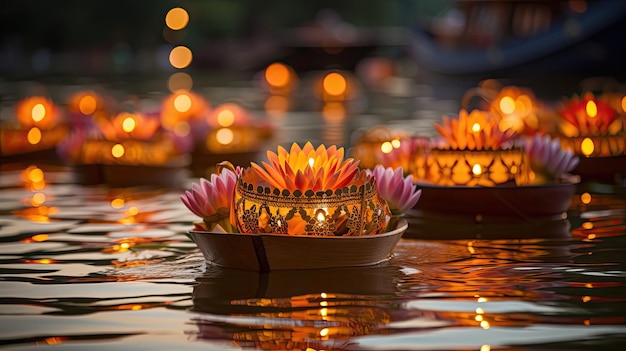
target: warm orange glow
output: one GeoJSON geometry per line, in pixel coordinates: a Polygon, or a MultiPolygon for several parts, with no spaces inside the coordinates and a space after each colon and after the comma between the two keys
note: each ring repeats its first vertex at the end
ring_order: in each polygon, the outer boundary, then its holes
{"type": "Polygon", "coordinates": [[[587,237],[587,239],[592,240],[596,238],[597,237],[596,234],[592,233],[590,233],[587,237]]]}
{"type": "Polygon", "coordinates": [[[278,117],[283,115],[287,111],[289,104],[288,100],[285,96],[279,95],[273,95],[269,96],[265,102],[264,108],[269,115],[273,117],[278,117]]]}
{"type": "Polygon", "coordinates": [[[594,227],[592,222],[584,222],[585,223],[582,223],[581,227],[584,229],[590,230],[588,229],[593,229],[593,227],[594,227]]]}
{"type": "Polygon", "coordinates": [[[382,143],[380,148],[383,153],[386,154],[390,153],[393,150],[393,146],[391,142],[387,141],[382,143]]]}
{"type": "Polygon", "coordinates": [[[316,217],[319,222],[324,222],[326,218],[326,216],[324,210],[320,209],[319,209],[316,214],[316,217]]]}
{"type": "Polygon", "coordinates": [[[177,46],[171,50],[169,57],[169,61],[172,66],[176,68],[181,69],[189,66],[192,61],[192,57],[193,57],[192,53],[190,49],[184,46],[177,46]]]}
{"type": "Polygon", "coordinates": [[[175,109],[179,112],[186,112],[190,110],[192,105],[192,101],[188,94],[184,94],[186,93],[182,93],[178,95],[177,95],[174,100],[174,105],[175,109]]]}
{"type": "Polygon", "coordinates": [[[582,301],[586,303],[587,302],[591,301],[591,297],[589,296],[583,296],[582,299],[582,301]]]}
{"type": "Polygon", "coordinates": [[[31,239],[32,241],[41,242],[48,240],[48,234],[38,234],[31,237],[31,239]]]}
{"type": "Polygon", "coordinates": [[[488,322],[484,320],[480,322],[480,324],[481,328],[485,329],[489,329],[490,327],[490,326],[489,322],[488,322]]]}
{"type": "Polygon", "coordinates": [[[111,207],[115,209],[119,209],[123,207],[125,203],[125,200],[120,198],[116,198],[111,201],[111,207]]]}
{"type": "Polygon", "coordinates": [[[139,212],[138,208],[134,206],[133,206],[129,208],[127,212],[128,212],[129,215],[134,216],[138,214],[139,212]]]}
{"type": "Polygon", "coordinates": [[[490,351],[491,349],[490,345],[486,344],[485,344],[481,346],[480,351],[490,351]]]}
{"type": "Polygon", "coordinates": [[[28,172],[27,177],[29,181],[34,182],[41,182],[44,178],[44,173],[41,169],[37,167],[32,167],[34,168],[30,168],[26,171],[28,172]]]}
{"type": "Polygon", "coordinates": [[[400,139],[396,139],[398,138],[391,140],[391,143],[392,147],[396,149],[400,147],[401,146],[401,142],[400,139]]]}
{"type": "Polygon", "coordinates": [[[189,135],[191,128],[188,122],[183,121],[176,124],[173,131],[174,131],[175,135],[182,137],[189,135]]]}
{"type": "Polygon", "coordinates": [[[500,101],[499,106],[501,111],[505,114],[510,114],[514,112],[516,107],[516,104],[513,98],[509,96],[504,96],[500,101]]]}
{"type": "Polygon", "coordinates": [[[314,167],[315,162],[315,158],[311,157],[310,157],[308,161],[309,165],[309,167],[312,167],[310,168],[314,167]]]}
{"type": "Polygon", "coordinates": [[[175,92],[179,90],[191,90],[193,86],[193,81],[192,77],[188,74],[184,72],[178,72],[171,75],[168,80],[168,88],[170,92],[175,92]]]}
{"type": "Polygon", "coordinates": [[[480,124],[476,122],[477,123],[473,123],[471,128],[473,133],[474,132],[476,133],[478,132],[482,129],[481,128],[480,124]]]}
{"type": "Polygon", "coordinates": [[[622,96],[621,103],[621,107],[623,112],[626,112],[626,96],[624,96],[623,98],[622,96]]]}
{"type": "Polygon", "coordinates": [[[40,129],[36,127],[32,127],[27,134],[27,140],[29,144],[34,145],[38,144],[42,139],[42,133],[40,129]]]}
{"type": "Polygon", "coordinates": [[[36,103],[32,108],[31,113],[32,120],[36,122],[39,122],[43,120],[46,114],[46,110],[44,105],[40,103],[36,103]]]}
{"type": "Polygon", "coordinates": [[[120,158],[124,155],[125,151],[124,146],[120,144],[116,144],[112,147],[111,152],[114,158],[120,158]]]}
{"type": "Polygon", "coordinates": [[[285,87],[289,84],[290,76],[290,72],[288,68],[284,64],[280,63],[273,63],[266,68],[265,73],[265,78],[268,84],[274,87],[279,88],[285,87]]]}
{"type": "Polygon", "coordinates": [[[481,303],[483,302],[487,302],[488,300],[487,298],[483,297],[479,297],[477,300],[477,302],[481,303]]]}
{"type": "Polygon", "coordinates": [[[105,118],[97,118],[96,123],[107,140],[132,139],[147,140],[155,134],[160,126],[160,120],[156,118],[148,118],[139,112],[130,113],[126,112],[122,112],[111,119],[105,118]]]}
{"type": "Polygon", "coordinates": [[[583,204],[587,204],[591,203],[592,197],[590,193],[586,192],[584,193],[582,193],[580,199],[583,204]]]}
{"type": "Polygon", "coordinates": [[[27,127],[32,127],[36,126],[41,129],[47,129],[51,127],[55,124],[58,117],[57,109],[53,102],[44,97],[38,96],[23,99],[16,104],[16,115],[21,125],[27,127]]]}
{"type": "Polygon", "coordinates": [[[581,150],[583,154],[583,155],[588,156],[594,153],[595,148],[593,140],[587,137],[588,138],[584,138],[581,144],[581,150]]]}
{"type": "Polygon", "coordinates": [[[234,124],[235,118],[234,113],[229,109],[223,109],[223,110],[219,112],[217,116],[217,120],[218,124],[222,127],[229,127],[234,124]]]}
{"type": "Polygon", "coordinates": [[[46,198],[45,194],[41,193],[35,193],[31,199],[31,204],[33,207],[37,207],[42,205],[46,200],[46,198]]]}
{"type": "Polygon", "coordinates": [[[330,95],[334,96],[338,96],[342,95],[346,92],[347,86],[347,82],[345,78],[341,74],[333,72],[325,76],[323,80],[323,87],[325,92],[330,95]]]}
{"type": "Polygon", "coordinates": [[[320,335],[320,336],[324,337],[329,335],[329,330],[328,328],[324,328],[322,329],[321,329],[319,333],[320,335]]]}
{"type": "Polygon", "coordinates": [[[97,102],[95,98],[93,96],[89,95],[84,95],[79,101],[79,107],[78,105],[80,112],[84,115],[90,115],[94,113],[96,111],[97,107],[97,102]]]}
{"type": "Polygon", "coordinates": [[[232,130],[228,128],[222,128],[218,130],[216,134],[216,138],[218,142],[219,143],[223,145],[227,145],[233,142],[234,138],[234,134],[232,130]]]}
{"type": "Polygon", "coordinates": [[[185,28],[189,20],[189,16],[186,10],[178,7],[179,8],[171,8],[166,15],[165,22],[168,27],[173,30],[179,30],[185,28]]]}
{"type": "Polygon", "coordinates": [[[343,104],[339,102],[330,102],[323,105],[322,114],[325,120],[329,122],[337,122],[341,121],[345,118],[346,112],[345,108],[343,104]]]}
{"type": "Polygon", "coordinates": [[[130,133],[136,128],[136,123],[135,119],[131,116],[128,116],[123,120],[122,124],[122,128],[125,132],[130,133]]]}
{"type": "Polygon", "coordinates": [[[592,100],[589,100],[586,105],[585,107],[587,115],[591,118],[595,118],[597,116],[598,110],[596,103],[592,100]]]}
{"type": "Polygon", "coordinates": [[[472,168],[472,173],[477,176],[481,174],[482,174],[482,166],[481,168],[480,164],[474,164],[472,168]]]}

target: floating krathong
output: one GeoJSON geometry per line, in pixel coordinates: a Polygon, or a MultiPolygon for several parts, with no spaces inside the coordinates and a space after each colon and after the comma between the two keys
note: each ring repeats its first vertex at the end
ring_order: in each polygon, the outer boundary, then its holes
{"type": "Polygon", "coordinates": [[[625,118],[605,100],[597,98],[593,93],[587,93],[581,96],[575,96],[563,102],[562,106],[558,110],[558,114],[561,118],[557,132],[563,148],[570,150],[582,158],[576,171],[584,180],[601,180],[614,181],[618,178],[626,177],[626,171],[624,171],[624,164],[626,156],[626,137],[625,118]]]}
{"type": "Polygon", "coordinates": [[[28,154],[50,150],[54,151],[55,146],[64,138],[68,131],[68,127],[62,120],[61,111],[57,105],[51,100],[42,96],[33,96],[19,101],[15,106],[16,118],[14,122],[0,125],[0,154],[3,156],[14,156],[22,158],[28,154]]]}
{"type": "MultiPolygon", "coordinates": [[[[562,219],[569,205],[577,179],[568,174],[577,166],[578,159],[573,153],[562,149],[558,141],[547,137],[526,137],[517,135],[510,129],[501,130],[498,123],[499,119],[487,111],[474,110],[470,113],[462,109],[457,118],[443,117],[442,123],[434,126],[442,137],[415,149],[410,173],[422,192],[422,198],[415,208],[417,216],[427,218],[444,218],[470,222],[504,221],[538,219],[562,219]]],[[[389,161],[393,159],[394,151],[388,155],[389,161]]]]}
{"type": "Polygon", "coordinates": [[[207,127],[201,135],[194,135],[195,143],[192,155],[192,171],[198,176],[206,176],[214,171],[214,165],[226,158],[232,163],[239,166],[245,166],[257,157],[261,147],[273,134],[273,128],[269,125],[255,119],[251,112],[239,104],[228,102],[217,106],[207,114],[205,121],[207,127]]]}
{"type": "Polygon", "coordinates": [[[59,146],[59,153],[65,156],[69,163],[84,171],[87,176],[94,179],[85,179],[85,182],[94,183],[104,182],[114,186],[129,186],[141,184],[150,184],[172,186],[182,180],[182,172],[189,161],[184,153],[189,151],[189,143],[183,138],[178,137],[172,132],[162,129],[158,117],[137,112],[122,112],[111,118],[100,116],[96,116],[95,120],[98,130],[77,130],[59,146]]]}
{"type": "Polygon", "coordinates": [[[344,158],[344,150],[335,146],[314,148],[310,142],[301,147],[295,142],[289,151],[279,146],[277,153],[267,151],[268,160],[260,165],[253,163],[248,168],[235,168],[230,164],[220,164],[219,173],[193,187],[181,198],[188,208],[203,219],[203,223],[191,235],[209,262],[225,267],[258,270],[335,267],[369,265],[385,261],[406,228],[406,220],[394,220],[385,196],[392,197],[394,208],[401,209],[414,206],[419,198],[418,190],[411,186],[405,186],[405,178],[392,172],[369,173],[358,168],[358,161],[344,158]],[[384,184],[385,193],[379,193],[377,183],[384,184]]]}

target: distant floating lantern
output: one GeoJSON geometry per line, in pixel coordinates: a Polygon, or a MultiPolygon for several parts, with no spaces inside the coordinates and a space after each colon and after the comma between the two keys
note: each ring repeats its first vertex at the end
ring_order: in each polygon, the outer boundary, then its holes
{"type": "Polygon", "coordinates": [[[52,101],[47,98],[40,96],[35,96],[24,99],[18,102],[15,107],[16,117],[17,123],[5,122],[0,128],[0,153],[3,155],[13,155],[22,154],[49,149],[53,149],[65,136],[68,130],[67,126],[60,121],[60,110],[52,101]]]}
{"type": "Polygon", "coordinates": [[[530,89],[526,89],[510,86],[500,90],[490,103],[490,110],[498,117],[498,128],[502,131],[512,129],[516,134],[525,135],[531,135],[539,131],[542,126],[542,110],[533,93],[530,89]]]}
{"type": "Polygon", "coordinates": [[[559,131],[564,148],[572,149],[577,154],[587,157],[601,157],[623,155],[626,150],[626,134],[624,128],[624,121],[608,103],[595,97],[592,93],[588,93],[581,97],[576,96],[565,102],[559,113],[562,119],[559,125],[559,131]]]}
{"type": "Polygon", "coordinates": [[[358,93],[358,85],[356,79],[350,72],[345,71],[333,70],[320,75],[314,85],[314,92],[319,99],[325,102],[344,102],[354,99],[358,93]]]}
{"type": "Polygon", "coordinates": [[[203,97],[191,91],[185,90],[177,90],[162,101],[162,106],[160,115],[162,126],[166,129],[179,132],[176,134],[182,134],[184,130],[190,131],[193,128],[198,128],[206,130],[205,121],[208,117],[210,110],[210,103],[203,97]]]}
{"type": "MultiPolygon", "coordinates": [[[[409,142],[410,137],[405,131],[393,130],[386,126],[381,125],[377,125],[364,131],[358,131],[358,139],[353,146],[351,150],[351,156],[360,161],[360,166],[364,168],[373,168],[378,164],[382,164],[388,167],[394,167],[393,165],[384,163],[382,158],[398,149],[403,145],[409,142]]],[[[402,165],[404,170],[408,171],[408,158],[405,162],[399,161],[402,165]]]]}
{"type": "Polygon", "coordinates": [[[421,199],[415,208],[419,217],[449,221],[470,222],[526,221],[530,218],[539,218],[553,220],[562,220],[576,188],[576,180],[564,172],[574,167],[577,161],[573,155],[562,150],[557,141],[545,140],[539,137],[531,142],[514,134],[511,130],[501,131],[498,125],[498,118],[488,111],[474,110],[470,113],[461,109],[458,118],[443,117],[443,124],[435,124],[436,129],[445,141],[433,143],[427,150],[416,155],[425,159],[424,168],[413,172],[418,187],[423,190],[421,199]],[[535,174],[534,163],[558,174],[551,177],[535,174]]]}
{"type": "Polygon", "coordinates": [[[266,67],[262,74],[264,85],[272,95],[286,95],[293,91],[297,85],[298,81],[297,75],[291,67],[283,63],[275,62],[266,67]]]}
{"type": "Polygon", "coordinates": [[[92,90],[82,90],[76,92],[69,97],[67,105],[68,112],[70,113],[70,118],[71,124],[75,127],[81,127],[90,126],[93,122],[93,118],[103,118],[108,117],[108,107],[104,99],[101,94],[99,94],[92,90]]]}
{"type": "Polygon", "coordinates": [[[501,184],[508,184],[523,185],[528,183],[528,177],[530,169],[522,149],[505,145],[512,137],[512,133],[504,133],[498,128],[497,121],[492,115],[487,112],[475,110],[468,114],[466,110],[461,110],[458,119],[443,118],[443,125],[436,125],[436,128],[449,144],[448,148],[432,148],[427,162],[426,179],[438,185],[493,186],[501,184]]]}

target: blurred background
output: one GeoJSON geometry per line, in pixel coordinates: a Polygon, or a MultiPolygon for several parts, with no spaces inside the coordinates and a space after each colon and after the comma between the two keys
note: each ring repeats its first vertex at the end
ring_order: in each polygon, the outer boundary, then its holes
{"type": "Polygon", "coordinates": [[[428,72],[446,75],[512,76],[521,75],[620,75],[624,73],[624,38],[626,6],[625,1],[562,0],[526,1],[376,0],[322,0],[299,2],[284,0],[255,1],[251,0],[124,1],[120,0],[98,1],[66,0],[62,1],[6,0],[0,4],[0,76],[8,80],[64,76],[164,75],[180,70],[203,73],[211,71],[254,72],[277,60],[288,64],[298,71],[338,68],[352,70],[365,57],[382,57],[395,60],[410,59],[428,72]],[[191,56],[188,64],[175,68],[170,61],[170,54],[177,45],[189,49],[191,56]],[[173,19],[175,26],[168,26],[165,20],[167,12],[176,7],[184,8],[187,17],[173,19]]]}

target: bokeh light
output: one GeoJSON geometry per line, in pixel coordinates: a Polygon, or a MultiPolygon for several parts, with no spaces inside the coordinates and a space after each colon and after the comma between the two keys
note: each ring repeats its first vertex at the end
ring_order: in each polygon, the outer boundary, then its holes
{"type": "Polygon", "coordinates": [[[347,83],[345,78],[340,74],[336,72],[332,72],[325,76],[323,80],[323,88],[326,93],[333,96],[338,96],[343,95],[346,91],[347,87],[347,83]]]}
{"type": "Polygon", "coordinates": [[[179,69],[185,68],[189,66],[192,61],[192,57],[193,57],[192,53],[190,49],[184,46],[177,46],[171,50],[169,57],[169,61],[172,66],[179,69]]]}
{"type": "Polygon", "coordinates": [[[182,29],[186,27],[189,21],[189,16],[186,10],[182,8],[178,7],[176,8],[171,8],[166,15],[165,22],[168,27],[173,30],[178,30],[182,29]]]}
{"type": "Polygon", "coordinates": [[[184,72],[176,72],[169,77],[168,82],[168,88],[170,92],[174,92],[180,90],[191,90],[193,86],[193,81],[192,77],[188,74],[184,72]]]}
{"type": "Polygon", "coordinates": [[[42,138],[42,134],[40,129],[36,127],[32,127],[27,134],[27,140],[31,145],[35,145],[39,143],[40,142],[42,138]]]}

